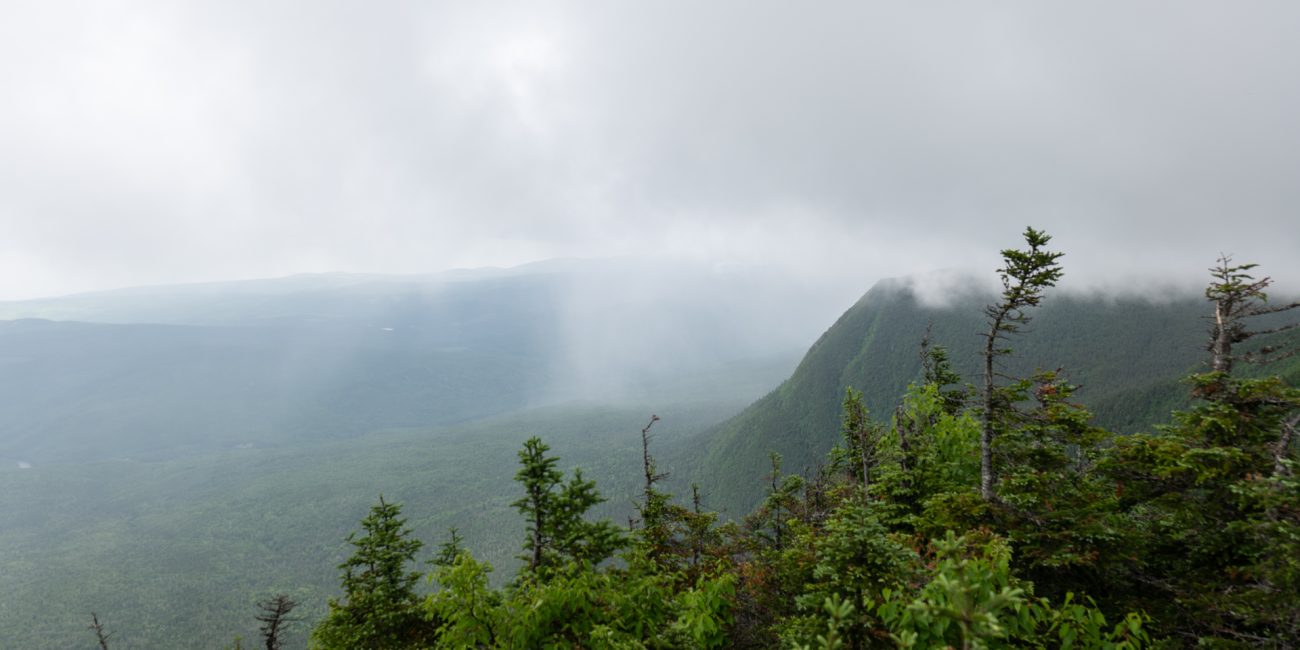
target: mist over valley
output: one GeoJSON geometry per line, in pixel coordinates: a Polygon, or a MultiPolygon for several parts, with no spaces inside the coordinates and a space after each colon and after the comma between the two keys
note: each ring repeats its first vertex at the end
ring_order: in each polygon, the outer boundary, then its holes
{"type": "MultiPolygon", "coordinates": [[[[14,634],[22,620],[38,621],[25,638],[76,639],[79,610],[94,606],[130,628],[135,642],[150,646],[198,630],[216,637],[249,624],[238,615],[248,596],[287,586],[318,617],[334,576],[320,569],[343,560],[343,538],[377,495],[405,503],[414,532],[439,540],[451,526],[498,567],[514,564],[509,488],[518,444],[533,434],[544,436],[569,465],[585,469],[611,500],[597,511],[619,522],[635,516],[640,427],[656,413],[655,449],[676,491],[698,482],[709,505],[733,517],[761,499],[766,454],[779,450],[793,472],[810,472],[833,438],[844,388],[862,387],[870,413],[884,414],[920,375],[919,344],[924,336],[951,348],[954,367],[967,377],[975,375],[982,305],[996,297],[973,273],[926,274],[881,281],[838,319],[825,317],[829,297],[761,270],[653,266],[638,262],[568,260],[519,268],[412,277],[339,274],[192,286],[153,287],[3,304],[0,355],[4,360],[0,483],[6,527],[0,537],[14,563],[2,586],[17,597],[0,627],[14,634]],[[178,615],[176,626],[148,627],[145,620],[178,615]],[[199,609],[219,613],[198,621],[199,609]]],[[[1064,365],[1103,425],[1130,431],[1145,430],[1188,401],[1177,379],[1200,365],[1205,300],[1189,294],[1120,299],[1066,293],[1046,304],[1016,366],[1064,365]],[[1124,401],[1134,391],[1148,396],[1141,410],[1124,401]]]]}
{"type": "Polygon", "coordinates": [[[1300,142],[1300,4],[1286,0],[1062,3],[663,2],[122,2],[6,0],[0,17],[0,648],[408,649],[635,648],[854,650],[877,647],[1296,648],[1300,634],[1300,142]]]}

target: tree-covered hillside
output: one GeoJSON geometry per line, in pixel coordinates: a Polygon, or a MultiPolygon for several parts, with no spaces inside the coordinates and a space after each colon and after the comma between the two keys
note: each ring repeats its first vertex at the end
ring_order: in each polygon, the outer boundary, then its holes
{"type": "Polygon", "coordinates": [[[517,410],[541,401],[548,377],[543,358],[532,345],[514,349],[493,344],[474,348],[439,345],[404,331],[317,330],[159,325],[114,325],[26,320],[0,323],[0,429],[0,456],[36,464],[116,458],[159,458],[245,445],[262,447],[334,439],[385,427],[454,423],[517,410]]]}
{"type": "Polygon", "coordinates": [[[1295,648],[1300,637],[1300,387],[1270,371],[1293,355],[1297,323],[1257,318],[1291,313],[1300,303],[1268,303],[1268,281],[1221,257],[1206,293],[1213,311],[1205,370],[1185,377],[1188,403],[1153,432],[1119,433],[1102,428],[1076,398],[1077,386],[1057,370],[1016,371],[998,362],[1016,356],[1045,293],[1061,274],[1045,233],[1027,229],[1028,250],[1003,250],[1002,291],[987,308],[979,384],[966,390],[942,346],[925,345],[920,376],[908,385],[887,420],[870,418],[861,391],[844,391],[836,441],[813,473],[790,474],[773,452],[759,505],[738,523],[705,508],[695,485],[685,499],[670,494],[650,445],[654,416],[641,431],[641,489],[627,526],[590,515],[602,499],[596,484],[577,469],[566,472],[541,438],[527,439],[518,453],[515,508],[524,527],[519,568],[502,587],[491,584],[494,567],[452,534],[432,554],[431,595],[417,594],[415,563],[426,545],[407,525],[399,505],[380,499],[350,537],[351,557],[339,564],[341,592],[312,630],[312,647],[325,650],[358,648],[790,648],[801,650],[1060,648],[1135,650],[1146,648],[1295,648]],[[1243,373],[1252,362],[1269,370],[1243,373]]]}
{"type": "MultiPolygon", "coordinates": [[[[696,447],[684,451],[682,463],[695,458],[698,477],[716,504],[734,513],[748,512],[762,495],[754,479],[761,477],[769,451],[782,453],[788,470],[797,473],[814,468],[834,442],[840,416],[840,402],[846,388],[859,389],[871,415],[886,421],[909,383],[921,379],[921,340],[946,347],[955,370],[969,383],[976,383],[984,308],[995,296],[978,289],[953,294],[941,305],[928,305],[917,297],[909,279],[881,281],[847,311],[813,345],[790,378],[740,414],[699,437],[696,447]]],[[[1153,299],[1053,294],[1037,313],[1027,334],[1017,339],[1016,354],[1006,363],[1007,372],[1025,374],[1036,368],[1058,369],[1079,388],[1075,396],[1095,414],[1098,425],[1121,432],[1140,432],[1167,420],[1170,412],[1189,403],[1182,377],[1202,367],[1210,307],[1203,297],[1163,296],[1153,299]]],[[[1293,360],[1277,368],[1285,377],[1300,378],[1300,364],[1293,360]]]]}
{"type": "MultiPolygon", "coordinates": [[[[255,602],[282,591],[303,604],[295,614],[313,621],[323,615],[325,600],[336,592],[335,566],[347,556],[344,538],[378,495],[403,504],[413,530],[423,539],[442,540],[451,526],[487,560],[509,571],[523,526],[514,520],[508,504],[516,498],[512,481],[516,449],[528,436],[543,435],[565,459],[563,470],[580,464],[612,500],[596,512],[622,522],[632,515],[639,458],[638,430],[652,406],[567,405],[530,410],[455,426],[378,431],[352,438],[270,448],[227,449],[170,459],[38,464],[24,470],[11,463],[0,465],[0,593],[0,648],[88,648],[85,617],[95,610],[115,633],[114,648],[223,648],[235,635],[256,638],[255,602]]],[[[664,420],[656,427],[658,443],[669,446],[741,409],[745,402],[732,399],[683,405],[654,404],[664,420]]],[[[303,648],[309,624],[290,627],[287,648],[303,648]]]]}
{"type": "Polygon", "coordinates": [[[745,383],[741,369],[749,368],[757,385],[739,388],[747,394],[767,389],[770,367],[783,374],[816,328],[775,316],[772,305],[787,303],[793,290],[754,272],[685,266],[653,272],[629,263],[574,263],[414,277],[330,275],[204,285],[143,288],[0,305],[0,314],[20,319],[0,322],[0,459],[34,464],[115,458],[164,458],[235,447],[285,445],[355,436],[380,428],[454,424],[542,405],[574,401],[627,402],[708,400],[732,387],[699,383],[721,370],[745,383]]]}
{"type": "MultiPolygon", "coordinates": [[[[666,445],[733,414],[791,372],[798,355],[799,325],[772,316],[790,290],[744,269],[644,269],[621,263],[569,262],[520,269],[465,272],[426,277],[328,275],[195,286],[157,287],[0,305],[0,314],[23,318],[0,322],[0,522],[0,647],[76,647],[87,607],[122,623],[117,638],[130,647],[221,647],[229,630],[255,631],[244,615],[256,599],[277,588],[324,603],[345,529],[380,491],[404,502],[430,535],[455,525],[494,561],[509,563],[513,532],[499,527],[496,515],[506,508],[514,446],[529,435],[544,433],[618,495],[619,477],[635,469],[636,455],[617,452],[634,446],[636,424],[652,411],[663,415],[666,445]]],[[[631,511],[630,496],[608,506],[620,518],[631,511]]]]}
{"type": "MultiPolygon", "coordinates": [[[[902,280],[875,287],[818,340],[787,382],[731,420],[723,421],[787,373],[792,362],[707,357],[663,377],[632,377],[644,403],[572,403],[453,424],[373,432],[373,422],[388,422],[384,391],[427,409],[412,416],[429,422],[479,403],[512,410],[510,386],[529,384],[530,371],[480,364],[449,373],[451,390],[432,379],[446,365],[416,337],[387,349],[399,328],[351,348],[328,335],[353,326],[91,324],[26,320],[0,325],[10,367],[80,400],[71,409],[7,376],[13,413],[50,415],[34,428],[101,434],[117,448],[89,446],[79,459],[76,439],[9,433],[16,444],[61,454],[50,463],[8,458],[0,469],[0,548],[4,548],[0,637],[24,647],[69,647],[87,640],[85,614],[95,610],[117,635],[115,647],[224,647],[236,634],[253,640],[255,604],[281,594],[299,603],[297,616],[340,625],[318,635],[321,645],[353,648],[358,581],[345,580],[341,594],[333,569],[358,548],[344,540],[380,493],[386,518],[400,502],[411,536],[425,540],[422,564],[455,526],[473,558],[445,549],[432,577],[396,604],[426,642],[527,648],[540,639],[622,648],[639,637],[649,647],[817,645],[819,636],[862,648],[867,631],[883,644],[890,634],[921,633],[913,608],[942,605],[944,584],[982,593],[968,606],[1001,608],[1021,619],[1014,630],[989,626],[962,633],[985,639],[1034,639],[1048,631],[1144,644],[1144,619],[1159,633],[1215,634],[1179,608],[1160,610],[1142,595],[1146,580],[1160,580],[1161,598],[1238,588],[1181,564],[1188,539],[1168,539],[1164,527],[1238,526],[1193,551],[1267,548],[1289,525],[1284,483],[1263,487],[1203,466],[1215,490],[1196,493],[1179,473],[1221,457],[1261,476],[1279,405],[1290,404],[1286,384],[1252,381],[1260,370],[1243,363],[1230,382],[1198,377],[1196,396],[1182,378],[1206,364],[1204,299],[1153,302],[1049,296],[1001,370],[1026,382],[1005,381],[998,504],[979,501],[978,400],[945,401],[941,395],[977,381],[982,308],[997,296],[965,295],[939,308],[924,305],[902,280]],[[579,523],[547,533],[557,545],[542,572],[517,559],[529,522],[511,515],[515,449],[532,435],[542,435],[565,458],[558,471],[580,466],[612,500],[562,508],[630,525],[622,561],[591,565],[584,549],[609,547],[579,523]],[[1268,425],[1245,458],[1208,436],[1206,427],[1262,401],[1268,425]],[[302,429],[268,427],[252,446],[223,433],[277,409],[322,423],[302,429]],[[311,331],[324,333],[308,347],[301,376],[266,374],[311,331]],[[498,632],[514,640],[484,641],[482,621],[462,615],[486,605],[498,632]],[[130,409],[157,422],[155,429],[107,426],[130,409]],[[649,412],[664,416],[652,431],[653,458],[635,435],[649,412]],[[1217,520],[1193,521],[1177,500],[1186,498],[1217,520]],[[1199,395],[1198,410],[1171,421],[1169,410],[1189,407],[1199,395]],[[333,396],[312,403],[275,390],[333,396]],[[1243,510],[1211,511],[1239,494],[1243,510]],[[548,608],[541,619],[520,613],[540,601],[548,608]],[[1093,427],[1075,399],[1100,411],[1093,427]],[[1279,517],[1283,528],[1263,530],[1265,515],[1279,517]],[[1169,433],[1148,436],[1154,423],[1171,426],[1169,433]],[[1065,371],[1028,378],[1035,367],[1065,371]],[[347,389],[319,392],[331,380],[347,389]]],[[[1289,580],[1291,568],[1237,555],[1232,566],[1289,580]]],[[[1300,379],[1300,357],[1264,368],[1294,386],[1300,379]]],[[[491,353],[495,333],[486,325],[465,335],[491,353]]],[[[1254,628],[1284,625],[1249,603],[1254,628]]],[[[308,624],[286,630],[290,648],[304,644],[308,624]]],[[[532,305],[521,295],[495,317],[532,305]]],[[[1256,589],[1250,597],[1275,607],[1276,597],[1256,589]]],[[[1294,330],[1265,343],[1300,343],[1294,330]]]]}

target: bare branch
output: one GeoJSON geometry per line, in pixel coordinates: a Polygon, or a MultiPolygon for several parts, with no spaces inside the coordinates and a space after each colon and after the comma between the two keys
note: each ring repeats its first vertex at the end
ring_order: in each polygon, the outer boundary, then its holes
{"type": "Polygon", "coordinates": [[[92,611],[92,624],[88,627],[95,632],[97,640],[100,650],[108,650],[108,639],[112,636],[111,633],[106,633],[102,624],[98,619],[97,614],[92,611]]]}
{"type": "Polygon", "coordinates": [[[1294,328],[1299,324],[1285,324],[1258,330],[1250,329],[1244,321],[1248,318],[1287,311],[1300,306],[1300,302],[1272,306],[1267,304],[1268,297],[1264,291],[1273,281],[1268,277],[1256,280],[1246,272],[1256,266],[1251,264],[1233,266],[1229,255],[1221,254],[1216,266],[1210,269],[1213,280],[1205,292],[1206,298],[1214,304],[1214,323],[1210,330],[1210,341],[1206,348],[1212,354],[1211,369],[1226,376],[1231,375],[1234,362],[1240,360],[1252,363],[1264,363],[1270,361],[1269,355],[1279,349],[1280,345],[1268,346],[1263,350],[1247,353],[1234,352],[1234,345],[1242,343],[1256,336],[1281,332],[1294,328]]]}
{"type": "Polygon", "coordinates": [[[645,479],[645,489],[648,495],[654,484],[667,477],[667,473],[656,473],[656,467],[653,459],[649,453],[650,430],[656,422],[660,420],[659,416],[652,414],[650,419],[646,426],[641,430],[641,434],[643,449],[643,464],[645,479]]]}
{"type": "Polygon", "coordinates": [[[262,633],[266,650],[280,650],[282,646],[280,636],[284,626],[299,619],[289,617],[289,613],[296,607],[297,603],[284,594],[278,594],[272,598],[257,605],[263,612],[254,618],[263,624],[259,628],[262,633]]]}
{"type": "Polygon", "coordinates": [[[1300,323],[1291,323],[1276,327],[1262,330],[1256,330],[1252,332],[1252,335],[1257,335],[1272,334],[1290,330],[1300,326],[1300,323]]]}
{"type": "Polygon", "coordinates": [[[1286,311],[1300,307],[1300,302],[1294,302],[1285,305],[1267,306],[1262,306],[1251,309],[1245,316],[1257,316],[1286,311]]]}

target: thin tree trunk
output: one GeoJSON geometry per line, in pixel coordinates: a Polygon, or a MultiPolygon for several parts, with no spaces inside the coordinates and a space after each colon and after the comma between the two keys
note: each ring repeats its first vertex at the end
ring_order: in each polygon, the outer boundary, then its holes
{"type": "Polygon", "coordinates": [[[913,482],[911,472],[911,451],[910,442],[916,422],[910,417],[904,419],[904,409],[900,405],[896,407],[895,419],[898,424],[897,429],[901,454],[899,460],[902,484],[907,495],[905,502],[912,503],[915,496],[912,492],[913,482]]]}
{"type": "MultiPolygon", "coordinates": [[[[692,525],[698,525],[698,519],[701,515],[701,500],[699,490],[699,486],[696,482],[691,484],[692,494],[693,511],[696,516],[696,520],[692,525]]],[[[698,536],[693,535],[692,546],[692,555],[691,566],[694,567],[698,566],[700,558],[702,541],[698,536]]]]}
{"type": "Polygon", "coordinates": [[[652,427],[660,418],[656,415],[652,414],[651,418],[646,426],[641,430],[641,434],[643,450],[643,467],[645,480],[644,493],[648,504],[654,484],[661,477],[655,474],[655,467],[648,450],[649,432],[652,427]]]}
{"type": "Polygon", "coordinates": [[[1212,362],[1212,371],[1230,374],[1233,366],[1231,333],[1230,331],[1232,320],[1230,312],[1232,305],[1221,300],[1215,302],[1215,337],[1211,347],[1213,357],[1212,362]]]}
{"type": "Polygon", "coordinates": [[[867,448],[868,442],[868,434],[865,419],[862,426],[859,431],[860,451],[860,459],[862,468],[863,492],[864,499],[869,499],[870,474],[867,448]]]}
{"type": "Polygon", "coordinates": [[[980,441],[981,464],[980,485],[980,495],[986,501],[992,501],[994,477],[991,448],[994,435],[993,419],[994,415],[994,350],[1005,311],[999,311],[987,336],[984,354],[984,395],[983,424],[980,441]]]}
{"type": "Polygon", "coordinates": [[[1274,455],[1275,456],[1274,475],[1280,475],[1287,469],[1283,462],[1292,443],[1297,425],[1300,425],[1300,414],[1296,414],[1282,424],[1282,431],[1274,455]]]}
{"type": "MultiPolygon", "coordinates": [[[[781,509],[778,499],[773,505],[774,535],[775,546],[778,551],[782,550],[782,532],[781,509]]],[[[774,494],[776,489],[776,480],[774,477],[773,482],[773,488],[774,494]]]]}
{"type": "Polygon", "coordinates": [[[108,650],[108,639],[110,635],[104,631],[103,624],[99,621],[96,613],[92,612],[92,625],[89,626],[96,634],[97,641],[101,650],[108,650]]]}
{"type": "Polygon", "coordinates": [[[908,476],[909,468],[910,440],[911,433],[910,418],[908,425],[904,425],[904,412],[902,406],[896,406],[895,419],[898,424],[899,446],[902,453],[899,462],[901,470],[905,478],[908,476]]]}
{"type": "Polygon", "coordinates": [[[536,492],[531,496],[533,501],[534,513],[533,547],[530,568],[535,571],[540,567],[542,561],[544,516],[542,510],[542,501],[540,493],[536,492]]]}

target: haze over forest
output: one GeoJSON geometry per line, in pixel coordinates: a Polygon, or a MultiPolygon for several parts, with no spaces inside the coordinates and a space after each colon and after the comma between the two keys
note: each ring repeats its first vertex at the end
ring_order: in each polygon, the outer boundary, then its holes
{"type": "Polygon", "coordinates": [[[297,607],[282,647],[620,647],[826,647],[894,644],[1022,643],[1077,635],[1080,647],[1138,647],[1196,639],[1291,648],[1300,634],[1299,498],[1300,355],[1264,367],[1230,362],[1300,345],[1287,305],[1300,293],[1300,4],[1289,2],[890,3],[860,2],[346,2],[13,0],[0,6],[0,648],[107,647],[189,647],[249,647],[268,602],[297,607]],[[371,603],[349,566],[400,513],[396,599],[368,610],[394,626],[383,642],[359,604],[371,603]],[[971,604],[1008,625],[927,624],[944,583],[987,590],[971,604]],[[1038,272],[1035,299],[997,315],[1020,247],[1038,272]],[[1259,338],[1209,323],[1227,303],[1266,311],[1259,338]],[[551,508],[573,520],[544,534],[538,512],[551,508]],[[549,467],[572,480],[534,499],[549,467]],[[1247,270],[1272,280],[1234,285],[1247,270]]]}

